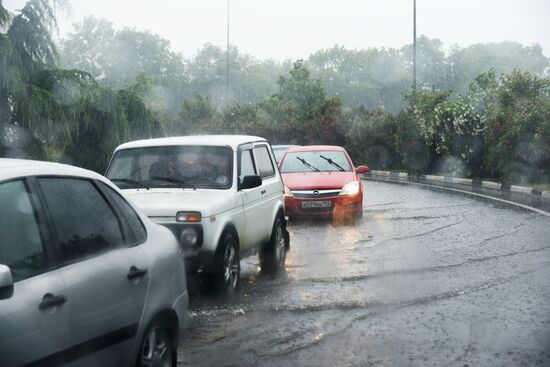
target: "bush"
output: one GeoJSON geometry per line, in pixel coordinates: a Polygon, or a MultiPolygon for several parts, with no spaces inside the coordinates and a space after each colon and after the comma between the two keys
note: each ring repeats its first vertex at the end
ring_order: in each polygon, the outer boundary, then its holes
{"type": "Polygon", "coordinates": [[[504,75],[499,78],[495,96],[495,102],[488,116],[484,133],[487,149],[485,160],[488,173],[500,178],[504,182],[522,184],[535,181],[548,180],[550,175],[549,154],[550,136],[548,132],[550,128],[550,80],[539,78],[528,73],[515,71],[508,75],[504,75]]]}
{"type": "Polygon", "coordinates": [[[362,108],[350,112],[347,117],[350,122],[350,128],[346,135],[346,146],[350,154],[355,161],[364,163],[375,169],[390,169],[397,168],[400,164],[401,158],[397,150],[397,124],[396,120],[392,114],[380,108],[369,110],[362,108]]]}

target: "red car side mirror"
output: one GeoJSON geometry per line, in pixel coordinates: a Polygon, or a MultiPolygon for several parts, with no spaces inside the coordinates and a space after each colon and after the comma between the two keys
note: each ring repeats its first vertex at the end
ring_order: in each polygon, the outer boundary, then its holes
{"type": "Polygon", "coordinates": [[[361,165],[356,168],[356,172],[360,174],[362,173],[366,173],[370,171],[369,170],[368,166],[365,166],[361,165]]]}

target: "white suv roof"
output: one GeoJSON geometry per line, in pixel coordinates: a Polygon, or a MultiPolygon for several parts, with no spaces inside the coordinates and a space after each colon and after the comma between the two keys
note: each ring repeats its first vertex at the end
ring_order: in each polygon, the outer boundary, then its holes
{"type": "Polygon", "coordinates": [[[185,136],[161,138],[141,140],[134,141],[122,144],[117,147],[115,151],[131,148],[158,146],[187,145],[198,145],[221,146],[229,146],[235,149],[240,145],[251,142],[266,141],[265,139],[257,136],[237,135],[195,135],[193,136],[185,136]]]}

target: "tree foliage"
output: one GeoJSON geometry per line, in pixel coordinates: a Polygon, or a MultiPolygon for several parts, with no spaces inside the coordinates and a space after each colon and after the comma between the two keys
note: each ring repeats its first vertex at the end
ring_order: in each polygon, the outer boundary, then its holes
{"type": "Polygon", "coordinates": [[[500,177],[504,182],[519,183],[549,181],[550,175],[550,157],[549,153],[550,137],[550,84],[550,79],[542,79],[528,73],[515,70],[510,75],[504,75],[499,78],[494,97],[494,102],[490,109],[486,119],[486,128],[484,135],[487,145],[486,163],[487,171],[495,177],[500,177]]]}
{"type": "MultiPolygon", "coordinates": [[[[46,145],[63,140],[48,132],[53,120],[65,115],[65,111],[59,108],[54,95],[43,87],[48,84],[45,74],[49,68],[55,68],[58,55],[51,34],[57,25],[54,14],[54,9],[56,2],[44,0],[30,0],[12,20],[6,10],[0,5],[3,23],[6,32],[0,34],[0,67],[2,71],[0,75],[0,118],[6,123],[3,127],[4,133],[3,151],[8,146],[14,147],[24,144],[34,148],[28,150],[38,156],[46,154],[51,149],[43,149],[39,148],[40,137],[46,145]],[[15,131],[27,133],[25,137],[15,131]]],[[[63,128],[58,129],[61,133],[65,131],[68,121],[64,120],[61,124],[63,128]]]]}
{"type": "Polygon", "coordinates": [[[346,117],[350,119],[350,127],[345,136],[346,144],[350,154],[359,162],[368,162],[372,166],[381,169],[386,169],[395,167],[399,165],[401,161],[401,157],[398,150],[398,143],[397,136],[398,126],[396,118],[390,113],[381,108],[375,108],[370,110],[363,107],[359,109],[348,112],[346,117]]]}
{"type": "Polygon", "coordinates": [[[117,31],[109,21],[86,17],[63,42],[60,54],[51,36],[56,29],[55,10],[64,3],[60,0],[30,0],[13,19],[0,2],[0,128],[2,140],[0,155],[64,161],[102,172],[115,146],[129,140],[168,135],[211,133],[255,134],[281,144],[332,144],[345,146],[357,162],[369,164],[372,168],[403,169],[419,174],[432,172],[473,177],[490,177],[507,183],[550,182],[550,79],[546,78],[549,63],[539,46],[524,46],[516,43],[478,44],[464,48],[454,47],[446,55],[441,41],[420,36],[418,42],[418,89],[411,89],[411,47],[351,50],[338,46],[315,53],[306,60],[291,62],[260,61],[230,46],[229,53],[208,43],[194,56],[187,58],[172,51],[169,42],[154,34],[126,28],[117,31]],[[227,56],[229,56],[230,90],[226,89],[227,56]]]}
{"type": "Polygon", "coordinates": [[[399,116],[399,120],[397,136],[400,141],[397,148],[403,159],[403,166],[413,172],[436,172],[463,176],[493,178],[506,183],[550,182],[550,157],[549,153],[550,139],[550,79],[538,77],[530,73],[514,70],[509,74],[497,76],[495,70],[478,75],[471,84],[467,93],[453,99],[449,93],[424,91],[415,93],[408,97],[409,105],[399,116]]]}
{"type": "Polygon", "coordinates": [[[7,11],[0,5],[0,17],[7,32],[0,34],[0,117],[4,123],[0,127],[2,131],[2,155],[69,162],[102,172],[115,146],[130,138],[156,136],[163,132],[158,117],[161,111],[154,114],[147,102],[153,94],[138,76],[134,84],[119,91],[115,91],[97,83],[89,73],[75,69],[60,69],[58,63],[58,52],[52,36],[56,26],[55,9],[64,3],[60,1],[30,0],[12,20],[6,17],[7,11]]]}
{"type": "MultiPolygon", "coordinates": [[[[220,107],[231,103],[246,104],[256,104],[277,91],[279,76],[287,73],[293,65],[291,61],[280,62],[260,60],[241,52],[234,45],[229,48],[230,91],[226,91],[227,50],[208,43],[194,55],[181,55],[170,51],[170,42],[155,35],[130,29],[115,30],[111,22],[90,17],[75,25],[75,30],[63,42],[61,52],[63,64],[67,67],[88,71],[98,80],[110,87],[120,88],[132,81],[139,72],[147,73],[162,93],[168,112],[175,117],[183,99],[193,99],[196,94],[211,96],[213,102],[220,107]]],[[[318,51],[307,58],[304,63],[314,79],[320,79],[328,96],[337,96],[344,107],[357,108],[364,106],[368,108],[381,107],[397,115],[406,106],[408,101],[403,96],[409,93],[412,82],[412,45],[406,45],[400,48],[374,48],[350,50],[336,44],[333,48],[318,51]]],[[[446,54],[444,44],[439,40],[421,36],[417,40],[417,86],[421,90],[451,91],[453,96],[467,93],[471,82],[476,76],[493,68],[497,76],[517,68],[541,76],[548,70],[549,62],[538,45],[526,46],[512,42],[477,44],[463,48],[454,45],[446,54]]]]}
{"type": "Polygon", "coordinates": [[[80,23],[75,24],[75,30],[63,41],[61,49],[61,60],[63,66],[87,71],[97,80],[105,86],[116,89],[123,88],[132,83],[143,74],[147,75],[150,79],[151,87],[159,97],[158,101],[162,102],[162,109],[173,116],[177,115],[178,109],[182,99],[186,97],[183,90],[183,86],[187,85],[187,73],[184,61],[181,55],[172,51],[169,41],[149,32],[144,32],[126,28],[117,31],[111,22],[103,19],[99,19],[89,16],[80,23]]]}
{"type": "Polygon", "coordinates": [[[278,83],[279,88],[278,92],[266,98],[260,105],[267,114],[270,121],[281,133],[274,137],[276,141],[286,141],[299,144],[311,144],[315,142],[327,144],[332,144],[342,140],[344,133],[341,122],[341,101],[338,97],[327,98],[321,79],[313,78],[302,60],[298,60],[292,67],[287,76],[280,76],[278,83]]]}

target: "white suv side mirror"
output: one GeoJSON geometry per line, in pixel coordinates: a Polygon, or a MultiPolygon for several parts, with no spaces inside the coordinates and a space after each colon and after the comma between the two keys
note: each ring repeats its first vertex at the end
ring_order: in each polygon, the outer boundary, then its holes
{"type": "Polygon", "coordinates": [[[248,176],[244,176],[243,180],[240,187],[242,189],[249,189],[258,187],[262,185],[262,180],[260,176],[258,175],[250,175],[248,176]]]}

